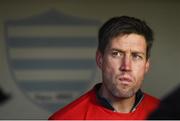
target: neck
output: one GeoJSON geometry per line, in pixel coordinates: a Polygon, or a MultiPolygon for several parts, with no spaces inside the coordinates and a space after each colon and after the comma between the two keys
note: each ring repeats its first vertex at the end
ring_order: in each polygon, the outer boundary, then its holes
{"type": "Polygon", "coordinates": [[[109,101],[115,110],[116,112],[125,113],[129,113],[131,110],[135,102],[135,95],[131,97],[125,98],[117,97],[113,95],[105,88],[103,84],[102,85],[99,91],[99,93],[100,95],[108,100],[109,100],[109,101]]]}

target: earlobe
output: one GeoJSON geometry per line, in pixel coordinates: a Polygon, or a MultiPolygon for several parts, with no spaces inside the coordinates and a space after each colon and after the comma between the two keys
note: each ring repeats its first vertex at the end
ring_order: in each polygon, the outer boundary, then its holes
{"type": "Polygon", "coordinates": [[[97,50],[96,53],[96,63],[101,70],[102,68],[102,56],[101,52],[97,50]]]}

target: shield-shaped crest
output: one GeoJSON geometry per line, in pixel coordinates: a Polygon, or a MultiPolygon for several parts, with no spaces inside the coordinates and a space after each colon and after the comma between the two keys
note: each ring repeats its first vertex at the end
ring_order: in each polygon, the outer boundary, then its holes
{"type": "Polygon", "coordinates": [[[79,17],[71,16],[60,13],[54,10],[51,10],[42,14],[19,20],[12,20],[6,21],[5,26],[5,33],[7,49],[7,54],[10,70],[13,78],[18,86],[28,98],[35,103],[46,109],[50,111],[54,111],[70,102],[76,98],[89,88],[94,80],[96,72],[95,59],[95,54],[97,43],[97,32],[100,22],[95,20],[84,19],[79,17]]]}

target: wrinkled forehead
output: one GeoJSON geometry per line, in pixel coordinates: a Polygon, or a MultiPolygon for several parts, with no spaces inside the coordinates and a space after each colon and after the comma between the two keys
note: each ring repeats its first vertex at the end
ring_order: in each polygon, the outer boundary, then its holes
{"type": "Polygon", "coordinates": [[[138,34],[134,34],[134,33],[132,34],[128,34],[117,36],[111,39],[108,44],[106,48],[108,49],[112,48],[110,49],[114,48],[113,49],[130,50],[139,51],[146,53],[146,50],[147,46],[146,41],[144,37],[144,36],[138,34]]]}

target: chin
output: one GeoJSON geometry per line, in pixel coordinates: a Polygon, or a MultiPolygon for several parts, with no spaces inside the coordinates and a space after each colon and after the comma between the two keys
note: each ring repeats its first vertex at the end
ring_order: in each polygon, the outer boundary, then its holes
{"type": "Polygon", "coordinates": [[[113,91],[114,93],[113,92],[114,96],[121,98],[129,98],[135,95],[136,93],[136,91],[131,89],[117,89],[113,91]]]}
{"type": "Polygon", "coordinates": [[[131,94],[124,92],[116,92],[118,91],[112,93],[115,97],[120,98],[126,98],[131,97],[131,94]]]}

